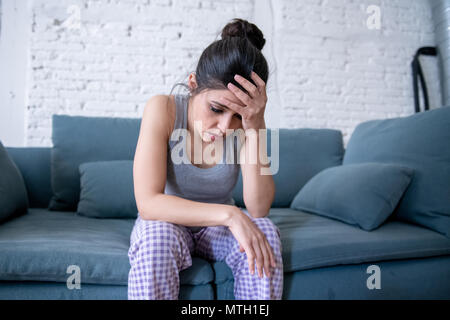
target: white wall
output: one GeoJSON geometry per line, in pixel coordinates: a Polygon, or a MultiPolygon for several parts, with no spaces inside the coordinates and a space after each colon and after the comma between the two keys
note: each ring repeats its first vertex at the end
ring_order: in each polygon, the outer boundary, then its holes
{"type": "MultiPolygon", "coordinates": [[[[154,94],[168,94],[174,82],[186,81],[189,72],[195,70],[196,62],[205,47],[217,39],[222,27],[235,16],[257,23],[265,34],[267,43],[263,51],[269,63],[270,75],[267,85],[269,99],[265,121],[269,127],[287,127],[332,128],[342,130],[346,144],[356,124],[366,120],[410,115],[414,112],[410,62],[417,47],[434,44],[434,35],[430,4],[427,0],[357,0],[221,0],[30,0],[31,4],[30,35],[24,47],[29,47],[28,81],[25,86],[26,102],[22,108],[25,125],[23,133],[25,146],[51,146],[51,114],[62,114],[96,116],[141,117],[146,100],[154,94]],[[381,29],[369,30],[366,23],[369,15],[366,10],[369,5],[378,5],[381,11],[381,29]]],[[[424,60],[432,106],[440,102],[437,66],[437,60],[424,60]]],[[[0,138],[10,145],[17,142],[10,137],[20,133],[10,125],[0,130],[0,138]]],[[[0,111],[0,120],[9,112],[2,107],[0,111]]]]}
{"type": "Polygon", "coordinates": [[[16,0],[3,0],[1,3],[1,12],[0,55],[0,139],[4,145],[11,146],[22,146],[26,144],[26,125],[29,115],[27,112],[28,98],[28,93],[31,84],[28,78],[30,70],[29,61],[29,38],[31,26],[30,9],[28,0],[15,1],[16,0]]]}
{"type": "MultiPolygon", "coordinates": [[[[434,32],[431,17],[431,8],[428,1],[414,0],[379,1],[375,0],[332,0],[328,1],[304,0],[302,1],[276,1],[275,13],[278,17],[276,26],[277,56],[280,62],[279,77],[283,111],[283,125],[287,127],[314,127],[339,128],[344,134],[344,141],[347,142],[354,128],[360,121],[409,115],[413,113],[413,97],[410,62],[417,48],[426,45],[434,45],[434,32]],[[370,4],[380,6],[381,26],[380,30],[367,28],[367,9],[370,4]]],[[[437,91],[432,84],[438,82],[437,62],[435,59],[434,72],[428,73],[435,76],[428,79],[431,93],[437,91]]],[[[438,103],[440,99],[434,99],[431,105],[438,103]]]]}

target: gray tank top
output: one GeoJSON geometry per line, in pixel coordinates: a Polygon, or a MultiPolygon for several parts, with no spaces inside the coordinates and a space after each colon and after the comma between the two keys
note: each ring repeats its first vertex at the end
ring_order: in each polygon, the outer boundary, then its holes
{"type": "MultiPolygon", "coordinates": [[[[187,129],[187,118],[189,95],[176,94],[175,96],[176,110],[174,129],[168,143],[167,164],[167,177],[164,193],[199,202],[235,205],[234,199],[232,197],[232,192],[237,182],[239,176],[240,166],[237,162],[237,144],[234,139],[227,142],[233,144],[232,148],[233,152],[228,157],[228,162],[232,161],[232,163],[227,163],[227,157],[226,138],[223,139],[223,156],[222,161],[209,168],[200,168],[192,164],[186,154],[182,151],[187,149],[178,148],[173,152],[178,152],[179,158],[183,159],[181,163],[174,163],[171,156],[173,148],[179,143],[183,143],[185,148],[186,138],[185,134],[182,135],[176,134],[175,129],[187,129]]],[[[202,227],[187,227],[196,233],[203,228],[202,227]]]]}

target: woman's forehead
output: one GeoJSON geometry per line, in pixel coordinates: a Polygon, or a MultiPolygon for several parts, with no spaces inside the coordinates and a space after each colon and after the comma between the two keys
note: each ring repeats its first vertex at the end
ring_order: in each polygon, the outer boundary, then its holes
{"type": "Polygon", "coordinates": [[[206,93],[206,97],[208,101],[215,101],[220,103],[220,98],[224,98],[243,107],[245,106],[239,98],[237,98],[235,94],[229,90],[211,90],[206,93]]]}

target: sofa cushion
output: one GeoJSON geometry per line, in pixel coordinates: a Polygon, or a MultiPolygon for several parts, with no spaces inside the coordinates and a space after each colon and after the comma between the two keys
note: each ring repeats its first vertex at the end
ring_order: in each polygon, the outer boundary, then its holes
{"type": "MultiPolygon", "coordinates": [[[[75,212],[62,212],[31,208],[27,214],[7,222],[0,227],[0,250],[1,254],[0,273],[0,280],[17,281],[45,281],[66,282],[71,273],[67,273],[68,267],[72,265],[80,266],[81,283],[120,285],[127,285],[129,269],[128,250],[130,243],[130,235],[136,219],[94,219],[77,215],[75,212]]],[[[214,278],[210,264],[204,260],[196,257],[191,267],[180,272],[180,284],[197,285],[210,283],[214,278]]]]}
{"type": "Polygon", "coordinates": [[[368,231],[375,229],[381,225],[391,214],[410,183],[413,173],[412,169],[396,165],[379,163],[364,163],[360,164],[337,166],[323,170],[311,179],[298,193],[291,204],[291,208],[325,216],[356,226],[368,231]]]}
{"type": "Polygon", "coordinates": [[[11,158],[20,170],[24,180],[28,195],[29,207],[34,208],[47,208],[50,200],[53,194],[51,187],[50,168],[50,162],[51,148],[47,147],[6,147],[6,149],[11,158]]]}
{"type": "MultiPolygon", "coordinates": [[[[388,221],[373,231],[366,231],[336,220],[288,208],[272,208],[268,216],[280,230],[282,245],[282,252],[284,271],[286,273],[304,270],[346,264],[357,264],[361,263],[403,259],[422,258],[434,256],[450,255],[450,239],[441,234],[426,228],[400,221],[388,221]]],[[[215,283],[221,283],[233,277],[231,271],[222,261],[213,264],[216,276],[215,283]]]]}
{"type": "Polygon", "coordinates": [[[286,272],[342,264],[350,264],[395,259],[405,259],[450,254],[450,239],[434,231],[416,225],[398,221],[388,221],[378,228],[372,231],[366,231],[336,220],[304,212],[287,209],[275,209],[270,209],[269,218],[280,228],[283,250],[283,257],[286,272]]]}
{"type": "Polygon", "coordinates": [[[343,163],[343,165],[368,162],[392,163],[409,167],[415,170],[411,183],[400,202],[398,207],[394,213],[393,218],[418,224],[439,232],[450,238],[450,107],[443,107],[400,118],[368,121],[357,126],[349,141],[343,163]]]}
{"type": "MultiPolygon", "coordinates": [[[[268,129],[267,140],[267,148],[269,157],[272,156],[272,139],[278,146],[278,168],[274,165],[275,169],[279,169],[276,173],[272,171],[276,189],[275,197],[271,207],[288,207],[296,194],[306,183],[310,179],[319,172],[329,167],[341,165],[344,152],[342,134],[339,130],[325,129],[288,129],[282,128],[276,130],[268,129]],[[278,136],[275,134],[278,130],[278,136]]],[[[245,207],[243,199],[243,187],[242,172],[240,172],[236,186],[233,191],[233,197],[237,206],[241,207],[245,207]]]]}
{"type": "Polygon", "coordinates": [[[48,208],[57,211],[76,211],[80,193],[80,184],[79,165],[85,162],[115,160],[133,160],[139,132],[141,119],[100,117],[93,117],[58,115],[52,115],[53,127],[52,136],[53,146],[51,156],[51,176],[53,195],[48,208]]]}
{"type": "Polygon", "coordinates": [[[116,161],[106,161],[90,162],[84,163],[79,165],[81,191],[80,192],[80,199],[77,209],[77,214],[94,218],[136,218],[138,212],[134,195],[133,178],[133,160],[118,160],[116,161]]]}
{"type": "Polygon", "coordinates": [[[21,173],[7,152],[1,141],[0,142],[0,223],[12,218],[26,213],[29,205],[26,187],[21,173]]]}

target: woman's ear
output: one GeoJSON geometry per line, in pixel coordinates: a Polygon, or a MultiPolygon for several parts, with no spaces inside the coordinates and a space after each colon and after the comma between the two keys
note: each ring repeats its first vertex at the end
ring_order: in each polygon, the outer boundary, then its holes
{"type": "Polygon", "coordinates": [[[188,85],[191,90],[195,90],[197,87],[197,85],[195,73],[191,73],[189,76],[188,83],[188,85]]]}

